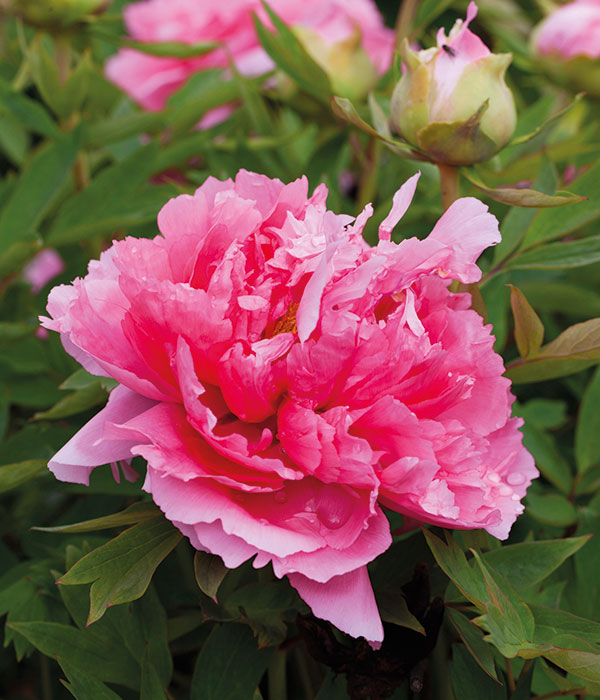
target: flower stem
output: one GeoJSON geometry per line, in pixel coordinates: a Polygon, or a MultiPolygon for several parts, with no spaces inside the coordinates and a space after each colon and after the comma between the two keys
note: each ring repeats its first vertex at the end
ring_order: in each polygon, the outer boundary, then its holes
{"type": "Polygon", "coordinates": [[[274,653],[268,668],[268,684],[269,698],[275,698],[278,700],[286,700],[287,696],[286,667],[287,653],[281,649],[277,649],[274,653]]]}
{"type": "Polygon", "coordinates": [[[403,0],[400,7],[397,17],[395,27],[396,34],[395,45],[396,50],[400,51],[404,38],[410,38],[410,34],[419,3],[419,0],[403,0]]]}
{"type": "Polygon", "coordinates": [[[511,661],[507,657],[506,662],[507,680],[509,689],[511,694],[516,690],[516,684],[512,667],[511,661]]]}
{"type": "Polygon", "coordinates": [[[453,166],[442,164],[438,164],[438,167],[440,175],[440,182],[442,201],[444,212],[451,206],[451,204],[459,198],[459,172],[457,168],[453,166]]]}
{"type": "Polygon", "coordinates": [[[585,689],[580,687],[576,687],[574,688],[566,689],[554,691],[541,695],[533,697],[532,700],[546,700],[550,698],[560,697],[567,695],[571,695],[585,689]]]}

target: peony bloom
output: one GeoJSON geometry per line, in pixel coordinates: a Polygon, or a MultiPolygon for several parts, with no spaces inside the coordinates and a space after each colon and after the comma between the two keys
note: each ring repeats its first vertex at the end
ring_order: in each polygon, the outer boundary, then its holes
{"type": "Polygon", "coordinates": [[[477,6],[472,1],[468,7],[466,21],[458,20],[447,37],[442,27],[437,33],[437,46],[426,50],[415,51],[405,42],[403,49],[405,72],[394,91],[391,104],[393,124],[406,140],[426,153],[436,163],[469,164],[490,158],[508,142],[515,128],[516,112],[512,95],[504,80],[504,75],[512,58],[511,54],[492,54],[479,37],[470,31],[469,25],[477,13],[477,6]]]}
{"type": "Polygon", "coordinates": [[[600,0],[577,0],[558,8],[537,26],[532,36],[533,52],[547,69],[560,81],[570,86],[587,91],[594,96],[600,96],[600,11],[600,0]]]}
{"type": "MultiPolygon", "coordinates": [[[[199,2],[195,0],[145,0],[128,5],[123,11],[128,32],[133,39],[143,42],[175,41],[191,44],[199,42],[220,42],[224,47],[197,58],[185,59],[152,56],[130,49],[123,49],[107,62],[106,75],[144,108],[151,111],[163,109],[168,98],[195,72],[213,68],[227,68],[230,54],[241,74],[257,76],[272,70],[275,65],[259,43],[251,14],[256,13],[263,22],[268,19],[260,0],[229,0],[219,3],[199,2]]],[[[301,40],[306,38],[307,48],[326,70],[343,70],[335,56],[330,56],[330,47],[336,46],[336,52],[343,55],[359,37],[366,56],[357,58],[357,65],[368,64],[366,70],[381,74],[389,67],[393,54],[394,32],[385,27],[373,0],[354,0],[350,3],[339,0],[270,0],[270,6],[290,26],[298,27],[301,40]]],[[[343,74],[342,85],[349,83],[343,74]]]]}
{"type": "Polygon", "coordinates": [[[32,293],[36,294],[50,281],[64,271],[65,267],[64,261],[56,250],[48,248],[41,251],[34,256],[25,266],[22,273],[24,279],[31,285],[32,293]]]}
{"type": "Polygon", "coordinates": [[[382,505],[424,522],[459,528],[482,528],[503,539],[523,507],[519,502],[537,471],[521,442],[520,419],[510,419],[511,397],[501,358],[493,352],[490,329],[470,307],[470,295],[449,292],[451,279],[472,283],[481,277],[475,262],[483,249],[499,241],[498,223],[478,199],[456,200],[424,241],[412,238],[393,244],[389,234],[409,206],[419,176],[412,177],[395,195],[392,210],[380,226],[378,246],[370,248],[360,235],[373,210],[369,204],[356,219],[326,210],[326,188],[321,184],[309,198],[306,177],[289,184],[241,170],[233,182],[208,178],[193,196],[181,195],[166,204],[157,218],[161,234],[151,240],[130,238],[117,242],[90,266],[86,277],[52,290],[43,326],[61,333],[65,348],[90,372],[119,380],[106,406],[49,462],[58,479],[86,484],[95,466],[124,460],[126,477],[136,478],[126,461],[139,454],[149,462],[144,489],[196,548],[219,555],[230,568],[254,556],[255,568],[272,563],[275,575],[287,578],[315,613],[349,634],[380,643],[384,633],[365,566],[391,545],[390,529],[382,505]]]}

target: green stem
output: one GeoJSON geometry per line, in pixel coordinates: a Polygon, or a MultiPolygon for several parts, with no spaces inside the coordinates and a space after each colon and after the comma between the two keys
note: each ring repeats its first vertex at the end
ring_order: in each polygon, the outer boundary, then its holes
{"type": "Polygon", "coordinates": [[[508,686],[512,696],[516,688],[516,684],[512,667],[511,660],[507,658],[505,659],[506,663],[507,678],[508,686]]]}
{"type": "Polygon", "coordinates": [[[53,700],[52,684],[51,681],[48,661],[48,657],[40,653],[41,667],[41,676],[42,692],[43,700],[53,700]]]}
{"type": "Polygon", "coordinates": [[[438,168],[440,175],[440,182],[442,202],[444,211],[446,211],[451,205],[455,201],[459,198],[459,172],[457,168],[450,165],[438,164],[438,168]]]}
{"type": "Polygon", "coordinates": [[[373,202],[376,193],[377,181],[381,151],[381,141],[375,137],[371,137],[364,153],[364,157],[362,165],[362,171],[359,182],[357,197],[357,210],[359,214],[366,204],[373,202]]]}
{"type": "Polygon", "coordinates": [[[54,43],[55,49],[55,60],[58,72],[58,77],[60,85],[64,85],[67,81],[70,73],[71,55],[71,50],[69,40],[63,36],[57,36],[54,43]]]}
{"type": "Polygon", "coordinates": [[[574,688],[566,689],[554,691],[541,695],[533,697],[532,700],[546,700],[550,698],[561,697],[567,695],[572,695],[586,689],[581,687],[576,687],[574,688]]]}
{"type": "Polygon", "coordinates": [[[405,38],[410,38],[411,31],[415,16],[418,8],[419,0],[403,0],[397,16],[395,27],[396,38],[395,41],[395,47],[397,51],[400,51],[403,42],[405,38]]]}
{"type": "Polygon", "coordinates": [[[278,648],[274,653],[268,668],[268,687],[269,697],[278,700],[286,700],[287,696],[286,669],[287,653],[278,648]]]}

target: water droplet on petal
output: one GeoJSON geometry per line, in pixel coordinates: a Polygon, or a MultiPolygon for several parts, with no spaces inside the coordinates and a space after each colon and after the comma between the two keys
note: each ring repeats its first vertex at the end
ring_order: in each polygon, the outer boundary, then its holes
{"type": "Polygon", "coordinates": [[[507,496],[512,495],[513,491],[511,487],[506,485],[502,485],[499,489],[499,492],[501,496],[507,496]]]}
{"type": "Polygon", "coordinates": [[[496,473],[491,473],[487,475],[487,479],[491,482],[496,484],[500,483],[501,479],[499,475],[496,473]]]}
{"type": "Polygon", "coordinates": [[[512,500],[514,501],[518,501],[520,500],[520,496],[518,494],[514,493],[513,494],[511,497],[512,500]]]}
{"type": "Polygon", "coordinates": [[[523,474],[516,472],[512,472],[514,473],[509,473],[506,477],[506,482],[512,486],[517,486],[523,484],[526,480],[523,474]]]}
{"type": "Polygon", "coordinates": [[[327,484],[322,487],[318,496],[318,502],[316,513],[318,518],[324,526],[332,530],[336,530],[344,526],[348,521],[352,513],[354,504],[353,500],[342,488],[332,484],[327,484]]]}

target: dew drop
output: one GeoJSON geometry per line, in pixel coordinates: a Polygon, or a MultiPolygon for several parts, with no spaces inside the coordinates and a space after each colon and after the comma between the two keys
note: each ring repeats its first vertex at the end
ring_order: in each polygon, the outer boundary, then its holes
{"type": "Polygon", "coordinates": [[[487,478],[490,482],[498,484],[501,480],[500,476],[496,473],[491,473],[487,475],[487,478]]]}
{"type": "Polygon", "coordinates": [[[512,472],[514,473],[509,473],[506,477],[506,482],[512,486],[517,486],[523,484],[526,480],[523,474],[516,472],[512,472]]]}
{"type": "Polygon", "coordinates": [[[520,500],[520,496],[518,494],[514,493],[513,494],[511,497],[512,500],[514,501],[518,501],[520,500]]]}
{"type": "Polygon", "coordinates": [[[352,513],[354,504],[352,498],[340,488],[332,484],[327,484],[322,487],[318,496],[318,502],[316,513],[318,518],[324,526],[332,530],[336,530],[342,528],[348,521],[352,513]]]}
{"type": "Polygon", "coordinates": [[[502,485],[499,489],[499,492],[501,496],[507,496],[512,495],[513,491],[511,487],[506,485],[502,485]]]}

